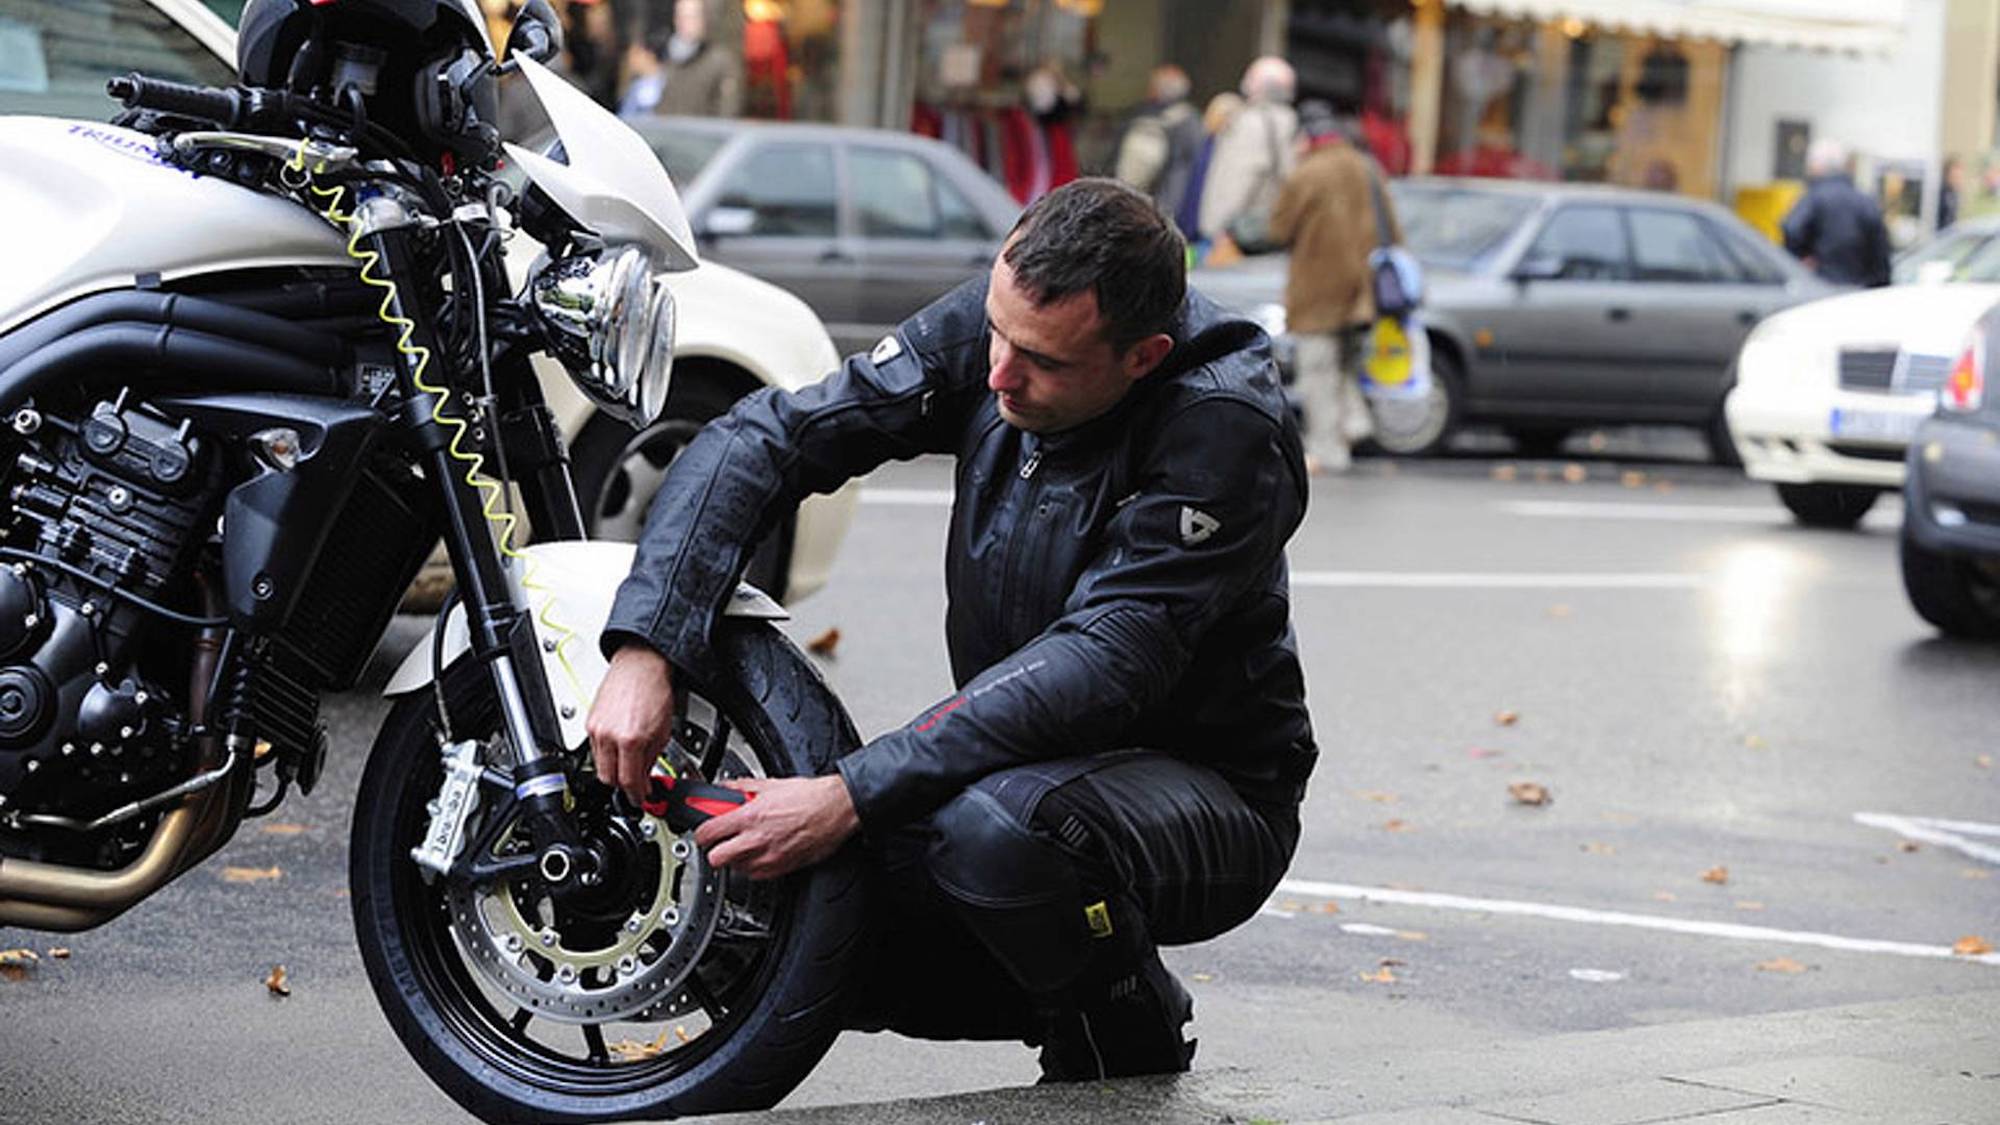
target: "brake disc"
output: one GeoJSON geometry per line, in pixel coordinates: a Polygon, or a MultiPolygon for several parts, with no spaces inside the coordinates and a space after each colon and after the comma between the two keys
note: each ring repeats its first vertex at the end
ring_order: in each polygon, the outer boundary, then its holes
{"type": "Polygon", "coordinates": [[[573,937],[566,940],[545,891],[530,879],[501,880],[479,888],[453,882],[448,893],[453,930],[465,953],[484,978],[534,1015],[560,1022],[597,1024],[617,1020],[648,1021],[669,1018],[696,1006],[682,990],[724,911],[719,877],[692,842],[692,833],[676,837],[657,818],[645,817],[637,827],[642,840],[659,854],[658,877],[640,893],[611,940],[586,946],[573,937]]]}

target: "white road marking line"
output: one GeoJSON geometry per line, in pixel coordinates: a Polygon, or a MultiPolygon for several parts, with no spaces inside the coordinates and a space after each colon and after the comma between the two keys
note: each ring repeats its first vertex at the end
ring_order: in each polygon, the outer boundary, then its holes
{"type": "Polygon", "coordinates": [[[926,507],[952,507],[955,493],[948,489],[922,489],[879,487],[866,487],[860,491],[860,503],[889,506],[926,507]]]}
{"type": "Polygon", "coordinates": [[[1283,910],[1267,904],[1259,909],[1259,915],[1291,920],[1297,916],[1295,912],[1283,910]]]}
{"type": "Polygon", "coordinates": [[[1908,817],[1882,813],[1856,812],[1853,819],[1862,825],[1889,830],[1906,838],[1958,851],[1970,857],[1987,863],[2000,865],[2000,848],[1966,839],[1965,835],[1993,836],[2000,837],[2000,825],[1996,825],[1921,817],[1908,817]]]}
{"type": "MultiPolygon", "coordinates": [[[[1770,506],[1517,500],[1496,502],[1495,509],[1509,514],[1539,518],[1552,518],[1760,524],[1790,524],[1793,517],[1775,501],[1770,506]]],[[[1898,511],[1891,506],[1869,513],[1874,522],[1893,521],[1900,519],[1898,511]]]]}
{"type": "Polygon", "coordinates": [[[1496,573],[1329,571],[1293,571],[1290,577],[1292,586],[1313,588],[1504,589],[1700,589],[1712,580],[1703,574],[1630,572],[1562,573],[1542,572],[1496,573]]]}
{"type": "Polygon", "coordinates": [[[1394,936],[1399,932],[1393,928],[1366,923],[1342,923],[1340,929],[1346,933],[1363,936],[1394,936]]]}
{"type": "Polygon", "coordinates": [[[1573,968],[1569,970],[1569,977],[1582,982],[1591,983],[1611,983],[1623,980],[1627,974],[1618,971],[1586,968],[1573,968]]]}
{"type": "Polygon", "coordinates": [[[1966,961],[2000,967],[2000,953],[1969,956],[1954,953],[1949,946],[1854,938],[1809,931],[1795,931],[1730,923],[1711,922],[1538,903],[1331,883],[1287,878],[1275,889],[1287,894],[1537,918],[1577,923],[1646,929],[1706,937],[1820,947],[1838,951],[1966,961]]]}

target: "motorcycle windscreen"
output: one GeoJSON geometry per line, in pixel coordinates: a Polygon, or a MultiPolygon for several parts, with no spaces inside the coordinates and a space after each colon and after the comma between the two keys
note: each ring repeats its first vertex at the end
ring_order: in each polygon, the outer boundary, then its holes
{"type": "Polygon", "coordinates": [[[562,145],[568,163],[562,163],[514,144],[504,146],[508,156],[564,213],[608,242],[634,242],[651,249],[662,270],[691,270],[700,264],[688,217],[675,186],[649,145],[629,126],[564,79],[524,55],[517,60],[530,92],[548,117],[562,145]]]}

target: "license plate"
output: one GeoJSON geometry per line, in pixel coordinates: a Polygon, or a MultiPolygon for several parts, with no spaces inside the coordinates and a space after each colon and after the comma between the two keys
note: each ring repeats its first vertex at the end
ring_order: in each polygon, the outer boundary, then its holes
{"type": "Polygon", "coordinates": [[[1832,408],[1829,431],[1836,438],[1900,443],[1907,444],[1925,416],[1897,412],[1832,408]]]}

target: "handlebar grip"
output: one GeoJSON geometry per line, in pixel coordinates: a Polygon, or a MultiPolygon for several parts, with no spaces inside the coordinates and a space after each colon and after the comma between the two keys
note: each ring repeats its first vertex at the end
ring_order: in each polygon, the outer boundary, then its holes
{"type": "Polygon", "coordinates": [[[107,81],[106,92],[128,108],[149,109],[213,122],[226,127],[238,126],[244,109],[244,100],[237,91],[192,85],[146,77],[135,72],[107,81]]]}

